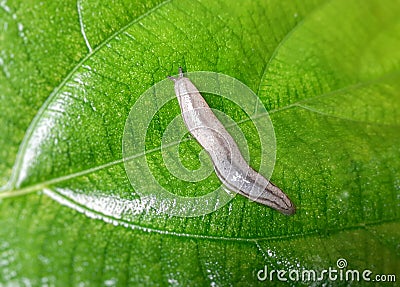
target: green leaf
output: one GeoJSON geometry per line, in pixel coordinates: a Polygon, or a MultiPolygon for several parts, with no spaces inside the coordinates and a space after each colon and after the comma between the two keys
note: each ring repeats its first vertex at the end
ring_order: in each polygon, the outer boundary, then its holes
{"type": "MultiPolygon", "coordinates": [[[[347,259],[349,269],[370,270],[375,274],[397,274],[400,266],[399,234],[400,178],[399,116],[400,100],[399,5],[398,1],[282,1],[245,1],[237,4],[230,1],[179,1],[94,3],[74,2],[1,3],[0,92],[1,112],[0,193],[0,283],[7,285],[109,285],[183,286],[280,285],[276,276],[272,282],[257,281],[257,272],[266,266],[270,269],[321,271],[330,267],[337,268],[336,261],[341,258],[347,259]],[[215,71],[235,77],[247,85],[258,95],[270,114],[277,140],[277,158],[272,180],[292,198],[298,208],[296,215],[288,217],[238,196],[222,209],[202,217],[182,218],[160,214],[142,202],[127,178],[122,158],[122,139],[125,122],[131,108],[142,93],[169,74],[175,74],[181,64],[185,71],[215,71]]],[[[157,151],[140,155],[150,163],[164,187],[179,190],[184,186],[187,197],[204,191],[219,183],[213,174],[202,183],[202,190],[195,184],[172,180],[163,167],[162,155],[157,152],[165,126],[180,112],[175,101],[159,110],[148,131],[145,149],[157,151]]],[[[246,138],[253,143],[249,149],[252,166],[258,166],[262,157],[252,125],[240,108],[217,97],[205,95],[211,107],[230,115],[239,125],[246,138]]],[[[199,167],[199,145],[189,138],[177,146],[183,165],[193,170],[199,167]]],[[[330,281],[325,278],[318,282],[338,286],[351,284],[343,280],[330,281]]]]}

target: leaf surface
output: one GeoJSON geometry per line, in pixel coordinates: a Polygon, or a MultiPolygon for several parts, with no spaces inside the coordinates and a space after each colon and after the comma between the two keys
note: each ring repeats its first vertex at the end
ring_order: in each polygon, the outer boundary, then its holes
{"type": "MultiPolygon", "coordinates": [[[[288,270],[292,268],[321,270],[336,266],[336,259],[345,258],[352,269],[369,269],[376,273],[394,274],[399,268],[399,181],[399,84],[400,70],[398,3],[374,1],[305,1],[300,5],[290,1],[247,1],[236,5],[228,1],[174,1],[138,3],[120,1],[111,6],[80,1],[62,4],[67,7],[62,12],[50,5],[32,10],[6,6],[3,21],[17,33],[4,30],[1,34],[11,40],[2,45],[0,88],[3,93],[1,121],[5,136],[13,136],[11,142],[1,137],[3,190],[0,194],[1,256],[0,282],[20,284],[26,280],[35,285],[67,283],[71,285],[192,285],[266,284],[257,280],[257,272],[264,267],[288,270]],[[298,208],[296,216],[288,217],[238,196],[218,211],[200,218],[179,218],[160,214],[141,202],[137,191],[132,188],[124,170],[121,144],[125,122],[131,108],[142,93],[169,74],[175,74],[181,64],[186,71],[211,71],[224,73],[240,80],[255,91],[269,112],[275,129],[277,144],[277,158],[272,180],[292,198],[298,208]],[[59,13],[68,20],[52,27],[52,16],[37,28],[33,11],[40,11],[43,15],[59,13]],[[52,57],[48,57],[41,47],[43,30],[48,33],[44,40],[52,57]],[[14,17],[15,10],[25,22],[22,28],[14,17]],[[18,60],[11,60],[12,47],[19,47],[14,53],[18,60]]],[[[154,171],[163,166],[161,154],[157,152],[162,134],[171,119],[180,113],[176,102],[159,111],[148,132],[146,144],[157,151],[138,155],[145,158],[154,171]]],[[[231,115],[251,142],[258,142],[248,119],[242,117],[240,108],[215,97],[205,96],[211,107],[231,115]]],[[[198,144],[192,139],[178,145],[184,164],[193,170],[198,167],[198,144]]],[[[172,180],[162,169],[157,176],[164,185],[185,190],[187,195],[195,195],[199,185],[172,180]]],[[[251,163],[256,165],[262,156],[255,145],[250,146],[251,163]]],[[[211,187],[218,182],[212,176],[202,183],[203,188],[211,187]]],[[[329,282],[339,286],[347,282],[329,282]]]]}

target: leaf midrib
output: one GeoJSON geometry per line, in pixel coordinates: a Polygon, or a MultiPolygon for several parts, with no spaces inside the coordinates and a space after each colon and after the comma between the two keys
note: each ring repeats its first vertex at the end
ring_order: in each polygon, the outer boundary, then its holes
{"type": "MultiPolygon", "coordinates": [[[[110,167],[123,163],[125,159],[117,159],[117,160],[71,174],[66,175],[19,189],[16,189],[13,184],[12,187],[6,188],[0,192],[0,198],[7,198],[19,196],[38,191],[57,183],[72,179],[85,175],[110,167]]],[[[350,85],[321,95],[306,99],[299,100],[299,101],[286,106],[271,110],[267,113],[272,114],[292,108],[299,108],[326,116],[343,120],[350,121],[378,126],[393,127],[397,127],[397,125],[390,125],[357,120],[324,113],[315,109],[312,109],[306,106],[302,106],[301,104],[306,102],[324,97],[342,93],[346,91],[375,84],[389,77],[395,73],[391,73],[374,81],[362,82],[350,85]]],[[[132,159],[149,154],[161,151],[161,146],[147,151],[142,154],[131,155],[132,159]]],[[[265,116],[264,114],[248,118],[237,123],[238,124],[244,123],[265,116]]],[[[171,142],[168,146],[173,146],[177,145],[181,142],[171,142]]],[[[184,139],[183,141],[191,140],[189,139],[184,139]]],[[[17,173],[14,177],[15,177],[19,174],[17,173]]]]}

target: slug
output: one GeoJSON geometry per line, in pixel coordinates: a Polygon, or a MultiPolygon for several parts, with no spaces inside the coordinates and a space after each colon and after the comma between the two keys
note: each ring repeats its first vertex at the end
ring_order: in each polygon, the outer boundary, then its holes
{"type": "Polygon", "coordinates": [[[183,75],[182,68],[179,68],[179,74],[178,78],[168,76],[174,83],[174,88],[180,107],[184,123],[191,134],[207,152],[210,156],[217,176],[227,188],[250,199],[251,200],[275,209],[286,215],[291,215],[295,213],[295,206],[283,191],[249,166],[241,154],[235,141],[222,124],[214,114],[198,90],[190,80],[183,75]]]}

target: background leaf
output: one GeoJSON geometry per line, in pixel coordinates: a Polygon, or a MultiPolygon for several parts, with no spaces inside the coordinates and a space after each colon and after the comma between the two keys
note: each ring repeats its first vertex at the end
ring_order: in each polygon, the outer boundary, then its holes
{"type": "MultiPolygon", "coordinates": [[[[55,4],[31,1],[27,4],[2,2],[0,63],[1,139],[0,165],[2,190],[0,197],[1,244],[0,249],[0,281],[6,284],[31,285],[177,285],[182,286],[266,284],[257,280],[256,273],[264,267],[287,270],[291,268],[320,270],[335,267],[337,258],[345,258],[352,269],[370,269],[375,273],[395,274],[400,269],[399,232],[399,114],[399,3],[375,1],[304,1],[300,4],[292,1],[246,1],[236,4],[226,1],[187,1],[141,2],[117,1],[113,4],[80,1],[55,4]],[[121,143],[124,124],[131,107],[143,92],[168,74],[175,74],[180,64],[188,71],[205,70],[224,73],[239,79],[256,92],[269,111],[275,128],[278,150],[273,180],[288,193],[298,207],[298,214],[288,218],[268,208],[250,202],[238,196],[225,208],[201,218],[176,218],[158,214],[143,204],[129,183],[122,162],[121,143]]],[[[171,116],[179,113],[176,105],[157,116],[149,133],[149,145],[155,144],[171,116]]],[[[208,98],[213,108],[235,114],[235,108],[220,100],[208,98]]],[[[160,156],[147,157],[157,165],[160,156]]],[[[347,285],[342,281],[329,283],[336,285],[347,285]]],[[[249,152],[257,156],[256,147],[249,152]]]]}

